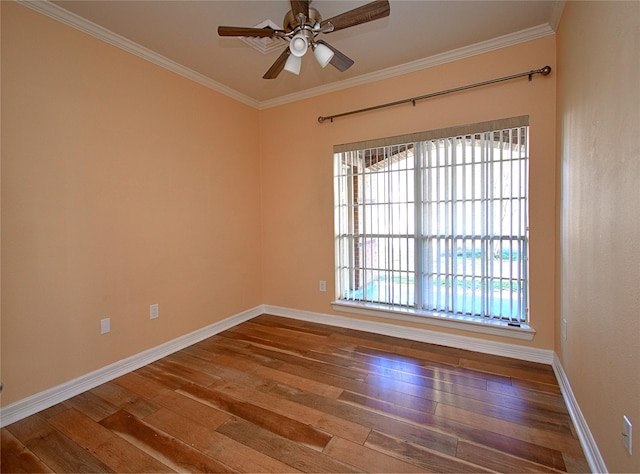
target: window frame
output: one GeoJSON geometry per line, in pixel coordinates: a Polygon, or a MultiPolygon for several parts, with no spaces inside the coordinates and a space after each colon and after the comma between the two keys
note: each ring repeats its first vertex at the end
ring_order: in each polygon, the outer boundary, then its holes
{"type": "MultiPolygon", "coordinates": [[[[470,314],[445,312],[432,309],[425,310],[408,305],[401,305],[371,301],[358,301],[342,299],[340,284],[340,270],[339,219],[337,207],[340,200],[340,191],[337,184],[337,177],[334,175],[335,209],[336,296],[332,304],[334,310],[338,311],[411,321],[464,329],[473,331],[531,340],[536,332],[529,326],[528,303],[528,287],[523,290],[524,306],[527,314],[516,322],[502,317],[498,318],[470,316],[470,314]]],[[[334,146],[334,161],[339,154],[351,151],[366,150],[396,146],[417,149],[422,147],[424,142],[504,130],[529,126],[529,116],[509,118],[400,136],[334,146]]],[[[421,287],[423,275],[420,266],[422,262],[421,252],[422,244],[416,243],[416,275],[419,271],[421,276],[415,279],[416,287],[421,287]]],[[[524,250],[523,265],[528,265],[528,228],[524,240],[524,250]]],[[[421,180],[420,160],[416,159],[416,181],[421,180]]],[[[415,237],[422,241],[426,238],[422,230],[415,230],[415,237]]],[[[417,208],[423,206],[422,191],[416,193],[415,201],[421,201],[417,208]]],[[[530,159],[528,150],[525,159],[530,159]]],[[[527,192],[526,200],[527,207],[529,197],[527,192]]],[[[448,237],[455,240],[455,235],[448,237]]],[[[416,227],[420,224],[415,222],[416,227]]]]}

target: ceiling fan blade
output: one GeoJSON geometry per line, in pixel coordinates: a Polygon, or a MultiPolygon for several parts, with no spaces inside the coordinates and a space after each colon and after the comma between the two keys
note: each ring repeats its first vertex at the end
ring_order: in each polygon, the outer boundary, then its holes
{"type": "Polygon", "coordinates": [[[321,27],[326,26],[329,22],[333,26],[335,31],[353,26],[375,20],[389,16],[390,12],[389,0],[376,0],[372,2],[356,8],[321,22],[321,27]]]}
{"type": "Polygon", "coordinates": [[[233,36],[256,37],[283,37],[285,33],[283,30],[277,30],[269,28],[248,28],[244,27],[222,26],[218,26],[218,36],[233,36]]]}
{"type": "Polygon", "coordinates": [[[291,11],[293,15],[293,18],[297,20],[298,13],[302,13],[305,17],[305,22],[309,17],[309,0],[290,0],[291,7],[291,11]]]}
{"type": "Polygon", "coordinates": [[[263,79],[275,79],[280,73],[284,68],[286,62],[290,53],[289,47],[287,47],[276,60],[265,74],[264,73],[263,79]]]}
{"type": "Polygon", "coordinates": [[[330,49],[334,52],[334,55],[330,62],[330,64],[340,71],[344,72],[354,64],[354,61],[335,48],[329,44],[322,40],[317,40],[316,43],[322,44],[330,49]]]}

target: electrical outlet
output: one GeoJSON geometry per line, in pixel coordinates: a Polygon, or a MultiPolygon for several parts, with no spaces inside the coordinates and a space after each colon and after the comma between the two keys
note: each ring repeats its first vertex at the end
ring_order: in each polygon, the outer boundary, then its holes
{"type": "Polygon", "coordinates": [[[110,332],[110,318],[105,318],[100,320],[100,334],[105,334],[110,332]]]}
{"type": "Polygon", "coordinates": [[[623,442],[627,450],[630,455],[632,454],[632,425],[631,421],[626,417],[628,416],[623,416],[623,426],[622,430],[623,442]]]}
{"type": "Polygon", "coordinates": [[[151,305],[150,306],[150,319],[155,319],[159,317],[159,305],[157,304],[153,304],[151,305]]]}
{"type": "Polygon", "coordinates": [[[326,292],[326,281],[322,280],[320,280],[319,283],[319,291],[322,292],[326,292]]]}

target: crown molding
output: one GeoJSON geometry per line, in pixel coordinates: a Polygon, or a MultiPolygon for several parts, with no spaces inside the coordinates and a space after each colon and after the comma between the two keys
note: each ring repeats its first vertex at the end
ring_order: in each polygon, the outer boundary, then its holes
{"type": "MultiPolygon", "coordinates": [[[[256,100],[207,77],[130,40],[46,0],[14,0],[18,3],[121,49],[222,94],[259,110],[267,109],[305,99],[418,71],[540,38],[555,34],[554,29],[547,23],[485,41],[401,65],[364,75],[264,101],[256,100]]],[[[559,19],[564,2],[560,1],[555,11],[556,23],[559,19]]]]}
{"type": "Polygon", "coordinates": [[[255,108],[261,107],[259,102],[233,89],[215,81],[202,74],[188,68],[153,51],[67,10],[47,0],[14,0],[18,3],[29,8],[114,46],[206,87],[255,108]]]}
{"type": "Polygon", "coordinates": [[[549,24],[552,29],[553,29],[555,33],[558,29],[563,11],[565,6],[565,0],[558,0],[553,3],[551,16],[549,24]]]}
{"type": "Polygon", "coordinates": [[[304,91],[261,102],[258,109],[266,109],[293,102],[374,82],[422,70],[489,52],[555,34],[553,30],[549,24],[543,24],[513,33],[436,55],[372,73],[366,74],[342,81],[336,82],[304,91]]]}

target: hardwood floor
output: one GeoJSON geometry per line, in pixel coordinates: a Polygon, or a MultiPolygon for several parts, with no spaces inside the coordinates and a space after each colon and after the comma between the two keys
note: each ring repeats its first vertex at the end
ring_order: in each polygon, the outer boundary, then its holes
{"type": "Polygon", "coordinates": [[[261,316],[1,429],[1,472],[410,472],[585,472],[589,470],[551,367],[544,365],[266,315],[261,316]]]}

